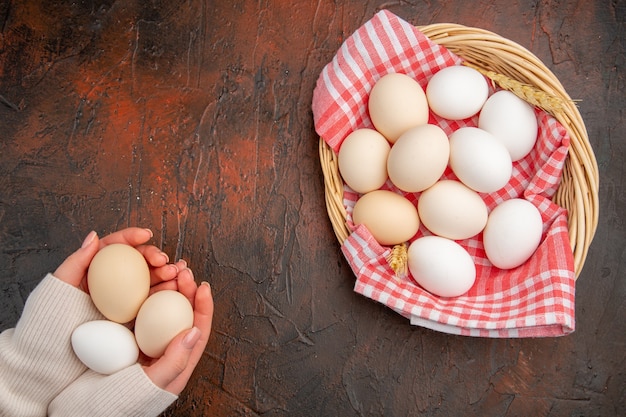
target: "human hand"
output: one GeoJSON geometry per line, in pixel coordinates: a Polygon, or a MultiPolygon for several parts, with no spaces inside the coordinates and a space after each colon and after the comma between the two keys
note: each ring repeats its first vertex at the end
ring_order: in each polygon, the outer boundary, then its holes
{"type": "Polygon", "coordinates": [[[133,246],[142,253],[150,267],[151,285],[150,294],[167,289],[179,291],[187,297],[194,309],[194,321],[192,329],[182,332],[170,342],[163,356],[157,359],[141,356],[140,361],[146,374],[156,386],[177,395],[183,390],[197,365],[204,351],[211,331],[213,311],[213,302],[210,285],[205,282],[198,286],[191,271],[184,260],[180,260],[174,264],[169,264],[169,257],[155,246],[145,244],[152,238],[152,232],[147,229],[132,227],[111,234],[101,239],[93,231],[88,234],[80,248],[68,257],[57,269],[53,275],[62,281],[88,292],[87,283],[87,270],[94,256],[101,248],[114,243],[123,243],[133,246]]]}
{"type": "Polygon", "coordinates": [[[166,289],[176,289],[189,299],[194,309],[194,321],[192,329],[182,332],[171,341],[162,357],[155,359],[143,357],[141,361],[144,371],[154,384],[167,391],[177,395],[183,391],[202,355],[207,344],[211,331],[214,306],[210,285],[204,281],[200,286],[196,284],[191,270],[179,261],[180,272],[175,280],[171,280],[158,285],[152,288],[157,290],[166,289]]]}
{"type": "Polygon", "coordinates": [[[169,260],[168,256],[155,246],[145,244],[154,236],[149,229],[130,227],[116,232],[100,239],[95,231],[89,233],[79,249],[66,258],[64,262],[57,268],[53,275],[62,281],[88,292],[87,283],[87,271],[90,263],[97,252],[105,246],[115,243],[123,243],[134,247],[142,253],[150,268],[151,286],[157,285],[175,278],[178,272],[179,264],[168,264],[169,260]]]}

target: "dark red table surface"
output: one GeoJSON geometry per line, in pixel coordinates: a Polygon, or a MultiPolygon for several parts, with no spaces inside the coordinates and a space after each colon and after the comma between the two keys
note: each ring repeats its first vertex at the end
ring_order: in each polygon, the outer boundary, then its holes
{"type": "Polygon", "coordinates": [[[293,1],[66,1],[1,1],[0,7],[0,328],[13,327],[29,293],[40,280],[76,248],[92,228],[103,234],[131,225],[150,227],[156,232],[153,242],[174,258],[188,259],[198,279],[211,282],[216,304],[213,335],[190,383],[166,416],[457,416],[626,416],[626,287],[624,161],[626,129],[625,30],[626,1],[489,1],[293,1]],[[567,337],[539,339],[488,339],[453,336],[413,326],[394,312],[353,292],[354,276],[341,253],[326,212],[321,171],[311,109],[312,91],[321,70],[347,37],[383,7],[414,24],[452,22],[491,30],[528,48],[554,72],[579,105],[600,169],[600,217],[597,232],[576,289],[576,331],[567,337]]]}

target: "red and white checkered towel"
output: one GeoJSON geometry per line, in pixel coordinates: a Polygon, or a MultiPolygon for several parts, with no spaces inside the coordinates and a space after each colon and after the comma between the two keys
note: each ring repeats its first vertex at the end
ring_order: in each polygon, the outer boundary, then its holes
{"type": "MultiPolygon", "coordinates": [[[[425,291],[409,277],[397,279],[385,259],[392,248],[380,246],[364,226],[355,227],[351,222],[352,209],[359,195],[345,185],[344,200],[352,233],[342,246],[342,251],[356,276],[355,291],[385,305],[408,318],[412,324],[448,333],[484,337],[542,337],[567,335],[575,330],[575,278],[573,257],[568,237],[566,210],[550,201],[558,186],[570,140],[563,126],[542,110],[536,109],[539,126],[539,137],[536,146],[527,157],[515,163],[512,179],[507,186],[495,193],[481,195],[490,210],[504,200],[515,197],[525,198],[537,206],[542,214],[544,225],[543,241],[531,259],[521,266],[511,270],[499,270],[486,259],[481,235],[458,242],[474,257],[477,269],[477,280],[467,294],[454,298],[442,298],[425,291]]],[[[314,91],[312,107],[316,131],[336,153],[346,135],[358,128],[372,127],[367,108],[368,95],[376,81],[389,72],[400,72],[412,76],[425,88],[432,75],[444,67],[461,64],[463,59],[431,41],[413,26],[388,11],[380,11],[348,38],[330,63],[323,69],[314,91]]],[[[477,125],[477,117],[461,121],[446,121],[431,113],[429,123],[438,124],[449,134],[460,127],[477,125]]],[[[401,193],[388,181],[383,188],[396,190],[415,202],[420,195],[401,193]]],[[[422,226],[416,237],[431,234],[422,226]]],[[[454,174],[448,168],[443,177],[455,179],[454,174]]]]}

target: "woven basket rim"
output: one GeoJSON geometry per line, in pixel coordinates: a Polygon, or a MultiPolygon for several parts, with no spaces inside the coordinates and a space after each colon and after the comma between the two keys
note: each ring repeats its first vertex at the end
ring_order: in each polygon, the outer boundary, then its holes
{"type": "MultiPolygon", "coordinates": [[[[574,257],[574,270],[576,279],[580,275],[598,224],[599,203],[598,199],[599,179],[597,162],[589,140],[585,125],[576,105],[558,79],[532,52],[517,43],[487,30],[453,23],[437,23],[416,27],[433,42],[445,47],[479,70],[492,71],[536,88],[561,101],[562,107],[555,109],[543,108],[564,126],[570,138],[570,146],[563,170],[561,183],[553,198],[554,202],[568,210],[568,234],[574,257]]],[[[324,140],[319,138],[319,153],[324,179],[326,205],[329,218],[338,241],[341,245],[351,233],[346,223],[347,212],[343,203],[343,181],[339,172],[337,156],[324,140]]]]}

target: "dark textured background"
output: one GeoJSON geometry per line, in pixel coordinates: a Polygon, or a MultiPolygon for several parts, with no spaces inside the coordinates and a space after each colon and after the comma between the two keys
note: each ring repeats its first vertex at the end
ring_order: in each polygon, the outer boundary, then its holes
{"type": "Polygon", "coordinates": [[[216,306],[213,334],[203,358],[182,397],[165,415],[172,416],[453,416],[626,416],[625,227],[625,1],[392,1],[185,1],[179,0],[119,1],[3,0],[0,6],[0,328],[13,327],[33,286],[73,251],[92,228],[103,234],[134,224],[154,229],[154,243],[174,258],[187,258],[199,279],[212,282],[216,306]],[[447,21],[489,29],[525,46],[545,62],[579,104],[600,169],[600,222],[576,290],[577,332],[563,338],[495,340],[452,336],[414,327],[392,311],[352,292],[354,277],[341,253],[325,211],[322,177],[310,106],[316,78],[346,37],[383,7],[417,25],[447,21]]]}

